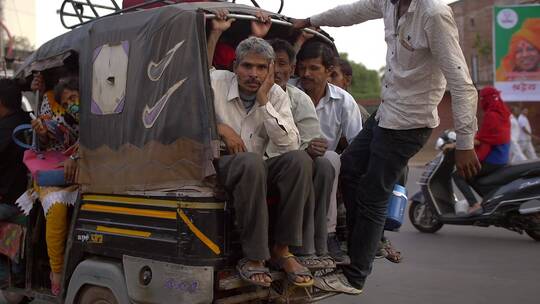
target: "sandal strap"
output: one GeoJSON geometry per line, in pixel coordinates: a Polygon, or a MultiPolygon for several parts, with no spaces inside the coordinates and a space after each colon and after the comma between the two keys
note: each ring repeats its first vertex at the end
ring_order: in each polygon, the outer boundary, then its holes
{"type": "Polygon", "coordinates": [[[238,267],[242,270],[249,272],[253,272],[254,273],[248,276],[250,276],[254,274],[266,274],[270,275],[270,272],[268,268],[263,266],[247,266],[247,264],[249,261],[248,259],[244,258],[238,262],[238,267]]]}

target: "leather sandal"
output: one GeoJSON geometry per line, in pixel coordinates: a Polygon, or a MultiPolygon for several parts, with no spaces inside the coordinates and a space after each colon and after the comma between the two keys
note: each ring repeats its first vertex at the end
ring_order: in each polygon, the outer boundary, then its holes
{"type": "Polygon", "coordinates": [[[253,275],[261,274],[269,277],[272,279],[271,273],[267,267],[259,267],[249,266],[248,263],[250,260],[246,258],[241,258],[243,259],[239,260],[236,266],[236,269],[241,279],[251,284],[264,287],[270,287],[271,283],[264,282],[257,280],[252,279],[253,275]]]}
{"type": "Polygon", "coordinates": [[[299,287],[311,287],[314,283],[314,277],[308,268],[302,265],[294,255],[290,253],[286,255],[281,257],[271,259],[270,263],[277,269],[284,271],[286,273],[288,281],[292,284],[299,287]],[[287,259],[295,259],[302,267],[301,269],[296,271],[290,272],[286,271],[283,266],[287,259]],[[295,280],[303,277],[309,277],[309,281],[300,283],[295,280]]]}
{"type": "Polygon", "coordinates": [[[311,270],[331,269],[336,268],[336,262],[330,256],[326,255],[321,256],[311,255],[306,255],[302,256],[296,256],[297,261],[303,266],[311,270]]]}

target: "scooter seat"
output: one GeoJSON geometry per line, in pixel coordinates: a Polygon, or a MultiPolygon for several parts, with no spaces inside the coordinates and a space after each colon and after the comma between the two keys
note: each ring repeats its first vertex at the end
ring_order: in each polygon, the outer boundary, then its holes
{"type": "Polygon", "coordinates": [[[531,161],[517,164],[509,165],[501,168],[486,176],[477,179],[475,183],[481,186],[488,186],[503,185],[524,176],[540,176],[540,161],[531,161]]]}

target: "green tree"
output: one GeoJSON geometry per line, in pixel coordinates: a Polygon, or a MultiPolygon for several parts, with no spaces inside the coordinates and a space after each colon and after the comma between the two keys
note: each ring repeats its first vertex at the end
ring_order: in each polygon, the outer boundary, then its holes
{"type": "Polygon", "coordinates": [[[380,98],[381,84],[379,75],[379,71],[367,69],[363,64],[352,61],[348,59],[348,53],[340,53],[340,57],[348,61],[351,65],[353,72],[353,79],[351,89],[351,95],[356,99],[375,99],[380,98]]]}

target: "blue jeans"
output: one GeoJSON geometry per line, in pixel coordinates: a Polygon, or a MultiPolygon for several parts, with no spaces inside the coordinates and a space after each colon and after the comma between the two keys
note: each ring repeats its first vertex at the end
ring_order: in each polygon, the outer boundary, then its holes
{"type": "Polygon", "coordinates": [[[392,130],[379,127],[374,114],[366,122],[363,129],[343,153],[341,159],[342,163],[340,177],[343,197],[347,210],[347,226],[349,234],[348,243],[348,253],[351,259],[351,264],[343,269],[345,275],[353,286],[361,289],[372,268],[372,264],[383,230],[386,218],[388,199],[395,183],[397,182],[408,162],[422,147],[430,136],[432,129],[428,128],[405,130],[392,130]]]}

